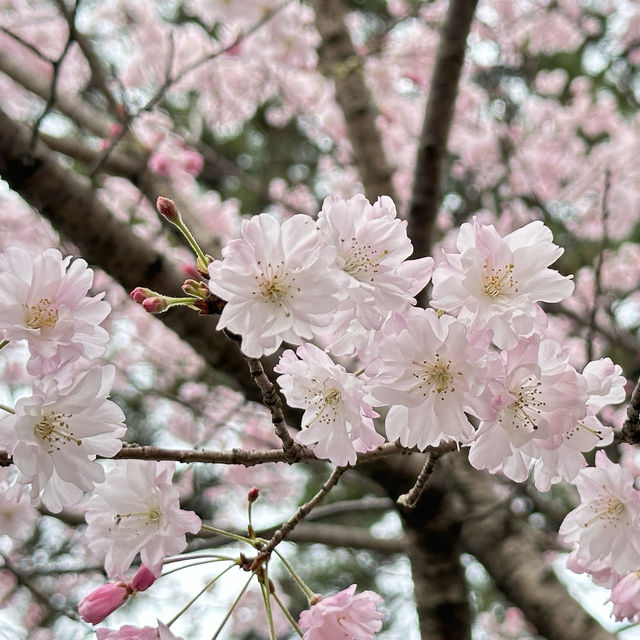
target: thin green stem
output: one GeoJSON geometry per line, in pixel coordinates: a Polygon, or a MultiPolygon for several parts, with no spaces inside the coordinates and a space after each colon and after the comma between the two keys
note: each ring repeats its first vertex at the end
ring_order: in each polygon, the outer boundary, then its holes
{"type": "Polygon", "coordinates": [[[293,578],[304,593],[310,602],[316,595],[306,584],[289,563],[277,549],[273,550],[283,563],[293,578]]]}
{"type": "Polygon", "coordinates": [[[162,574],[162,577],[164,577],[181,570],[205,564],[219,562],[227,561],[232,562],[236,561],[232,558],[218,558],[216,559],[200,560],[196,562],[179,567],[173,569],[162,574]]]}
{"type": "Polygon", "coordinates": [[[8,340],[3,340],[1,341],[0,342],[0,350],[2,349],[9,344],[10,341],[8,340]]]}
{"type": "Polygon", "coordinates": [[[208,262],[207,258],[188,228],[180,218],[178,222],[174,222],[175,226],[179,229],[186,239],[190,245],[196,255],[198,259],[202,264],[202,267],[206,269],[208,262]]]}
{"type": "Polygon", "coordinates": [[[260,584],[269,628],[270,640],[276,640],[273,618],[271,607],[269,582],[265,565],[264,579],[260,580],[260,584]]]}
{"type": "Polygon", "coordinates": [[[284,603],[278,598],[277,593],[274,592],[272,595],[274,599],[289,622],[296,633],[301,637],[304,635],[302,631],[284,603]]]}
{"type": "Polygon", "coordinates": [[[211,640],[216,640],[238,603],[244,593],[245,592],[254,576],[252,572],[247,581],[230,607],[220,625],[213,636],[211,640]]]}
{"type": "Polygon", "coordinates": [[[220,554],[208,553],[199,553],[191,555],[180,555],[164,559],[163,564],[167,564],[171,563],[187,561],[192,560],[198,560],[207,558],[224,559],[231,561],[235,561],[235,558],[229,556],[225,556],[220,554]]]}
{"type": "Polygon", "coordinates": [[[216,576],[203,587],[173,618],[167,623],[167,627],[170,627],[191,605],[204,593],[221,577],[232,568],[237,565],[233,563],[216,576]]]}
{"type": "Polygon", "coordinates": [[[229,532],[207,525],[203,524],[200,529],[217,534],[227,538],[253,545],[253,541],[249,538],[241,535],[229,532]]]}
{"type": "Polygon", "coordinates": [[[15,413],[14,409],[3,404],[0,404],[0,409],[12,414],[16,414],[15,413]]]}

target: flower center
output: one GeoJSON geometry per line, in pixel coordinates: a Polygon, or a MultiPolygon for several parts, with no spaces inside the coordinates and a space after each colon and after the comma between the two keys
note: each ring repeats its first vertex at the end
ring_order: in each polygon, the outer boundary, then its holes
{"type": "MultiPolygon", "coordinates": [[[[536,421],[546,403],[541,398],[541,392],[540,388],[542,383],[530,377],[523,382],[518,390],[509,390],[510,394],[516,397],[515,401],[506,407],[507,412],[511,415],[511,425],[517,429],[521,427],[533,431],[537,430],[539,425],[536,421]]],[[[498,422],[502,422],[502,417],[500,417],[498,422]]]]}
{"type": "MultiPolygon", "coordinates": [[[[412,374],[420,381],[417,386],[424,388],[427,387],[431,392],[441,394],[441,398],[444,399],[444,394],[455,391],[454,380],[454,374],[451,360],[444,362],[441,358],[436,352],[434,361],[430,362],[426,360],[421,362],[414,362],[420,369],[412,374]]],[[[422,394],[427,396],[427,389],[422,394]]],[[[457,372],[459,376],[462,373],[457,372]]]]}
{"type": "Polygon", "coordinates": [[[82,439],[75,438],[67,421],[73,414],[61,413],[50,411],[41,416],[41,418],[34,426],[34,434],[46,444],[49,453],[62,448],[60,447],[74,441],[79,447],[82,443],[82,439]]]}
{"type": "Polygon", "coordinates": [[[123,519],[132,518],[139,518],[144,520],[144,525],[156,525],[160,522],[161,514],[160,510],[156,507],[149,507],[148,511],[126,513],[124,514],[115,514],[113,518],[116,525],[120,525],[123,519]]]}
{"type": "Polygon", "coordinates": [[[626,512],[626,508],[623,502],[617,498],[611,496],[606,498],[601,498],[594,502],[591,506],[593,510],[597,511],[596,515],[587,521],[583,526],[586,527],[599,520],[604,520],[603,526],[612,525],[616,527],[626,512]]]}
{"type": "Polygon", "coordinates": [[[51,307],[51,301],[47,298],[43,298],[35,305],[22,305],[24,312],[24,321],[26,326],[33,329],[51,328],[58,322],[58,310],[51,307]]]}
{"type": "MultiPolygon", "coordinates": [[[[370,244],[364,245],[360,245],[355,237],[351,237],[351,247],[345,259],[345,263],[342,268],[345,272],[354,277],[370,275],[377,273],[380,262],[389,252],[385,249],[380,251],[370,244]]],[[[339,242],[344,243],[345,239],[341,238],[339,242]]],[[[369,278],[373,281],[373,276],[369,278]]]]}
{"type": "Polygon", "coordinates": [[[341,394],[338,388],[332,387],[323,392],[319,399],[318,405],[320,407],[316,414],[307,426],[311,426],[317,419],[328,424],[335,421],[335,417],[337,412],[337,406],[341,400],[341,394]]]}
{"type": "Polygon", "coordinates": [[[281,305],[287,298],[295,280],[286,269],[284,262],[273,265],[270,263],[263,267],[261,261],[256,262],[262,269],[261,275],[255,277],[259,293],[268,303],[281,305]]]}
{"type": "Polygon", "coordinates": [[[483,283],[482,287],[485,294],[491,298],[495,298],[510,292],[517,293],[518,289],[517,287],[518,283],[512,276],[514,264],[509,264],[502,267],[490,267],[485,259],[483,270],[483,283]]]}

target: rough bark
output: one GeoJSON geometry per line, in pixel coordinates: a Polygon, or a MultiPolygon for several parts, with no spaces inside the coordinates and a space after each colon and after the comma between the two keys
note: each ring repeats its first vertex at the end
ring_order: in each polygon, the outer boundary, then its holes
{"type": "Polygon", "coordinates": [[[392,183],[392,171],[387,162],[379,132],[376,127],[376,112],[370,92],[366,84],[363,66],[355,50],[345,21],[346,11],[342,0],[312,0],[311,4],[316,13],[315,24],[322,38],[322,44],[319,51],[321,66],[334,79],[336,99],[344,114],[348,135],[353,151],[353,160],[359,171],[368,200],[375,201],[379,195],[387,195],[394,198],[394,191],[392,183]]]}
{"type": "Polygon", "coordinates": [[[408,232],[414,247],[414,257],[421,257],[431,255],[432,233],[440,202],[443,165],[465,52],[466,42],[476,5],[478,0],[450,0],[448,9],[442,30],[428,97],[422,131],[418,145],[416,160],[412,195],[408,215],[408,232]]]}

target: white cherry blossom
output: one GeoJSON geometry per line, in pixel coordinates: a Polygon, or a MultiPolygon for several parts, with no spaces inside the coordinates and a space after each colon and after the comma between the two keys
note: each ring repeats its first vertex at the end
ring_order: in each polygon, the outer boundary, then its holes
{"type": "Polygon", "coordinates": [[[32,396],[19,399],[15,406],[15,415],[2,423],[13,428],[17,440],[12,456],[19,472],[17,484],[31,484],[31,495],[34,500],[39,496],[49,509],[56,512],[79,501],[83,492],[93,489],[95,484],[104,481],[104,472],[100,463],[95,460],[96,456],[113,457],[122,447],[121,438],[126,431],[123,412],[115,403],[107,399],[115,376],[115,367],[109,366],[94,368],[80,375],[68,387],[61,387],[51,378],[35,384],[32,396]]]}
{"type": "Polygon", "coordinates": [[[197,533],[201,526],[200,518],[193,512],[180,509],[178,490],[171,482],[175,464],[168,462],[140,461],[128,460],[119,462],[115,468],[107,474],[104,483],[98,486],[86,509],[87,530],[86,535],[89,546],[96,554],[105,556],[105,567],[109,577],[124,577],[136,554],[140,551],[142,564],[150,568],[158,577],[164,557],[181,552],[186,545],[185,532],[197,533]]]}
{"type": "Polygon", "coordinates": [[[603,561],[616,572],[623,574],[640,569],[640,492],[634,488],[634,479],[630,471],[610,461],[603,451],[597,451],[595,468],[586,468],[580,471],[575,481],[580,497],[580,505],[566,516],[559,530],[560,537],[565,543],[577,545],[577,554],[588,561],[603,561]]]}
{"type": "Polygon", "coordinates": [[[247,355],[255,358],[273,353],[283,341],[296,344],[313,337],[314,331],[329,324],[338,304],[336,270],[331,268],[336,252],[326,247],[313,219],[304,215],[295,215],[281,224],[271,215],[261,214],[243,222],[240,239],[231,241],[223,251],[223,260],[213,262],[209,267],[211,292],[227,301],[218,324],[218,329],[226,328],[242,337],[241,349],[247,355]]]}
{"type": "Polygon", "coordinates": [[[314,446],[314,451],[319,457],[328,459],[336,465],[354,464],[357,458],[356,453],[371,450],[383,443],[385,439],[375,431],[372,418],[378,417],[367,400],[368,390],[363,380],[348,372],[341,365],[335,364],[325,352],[311,344],[304,344],[298,348],[295,355],[291,350],[286,350],[274,370],[281,374],[277,380],[290,406],[305,409],[302,420],[302,430],[296,436],[296,440],[302,444],[314,446]]]}
{"type": "MultiPolygon", "coordinates": [[[[104,293],[92,297],[86,296],[93,283],[93,272],[81,258],[71,262],[71,257],[63,258],[58,250],[48,249],[41,254],[33,256],[19,248],[9,248],[0,258],[0,333],[7,340],[26,340],[31,354],[26,367],[31,375],[51,375],[81,357],[91,360],[103,355],[109,335],[100,325],[110,311],[110,305],[102,299],[104,293]]],[[[66,384],[74,374],[67,370],[62,380],[66,384]]]]}
{"type": "Polygon", "coordinates": [[[534,221],[502,238],[492,225],[481,225],[475,221],[461,226],[457,242],[458,254],[445,254],[434,270],[432,306],[455,315],[473,330],[492,329],[494,344],[503,350],[515,347],[519,337],[544,328],[548,320],[536,302],[558,302],[571,295],[574,286],[571,280],[548,268],[563,253],[563,249],[553,244],[551,231],[539,221],[534,221]]]}

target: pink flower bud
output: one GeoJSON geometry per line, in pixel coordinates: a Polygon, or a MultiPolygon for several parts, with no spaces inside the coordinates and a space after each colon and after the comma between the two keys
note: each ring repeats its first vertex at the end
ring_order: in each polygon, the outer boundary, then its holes
{"type": "Polygon", "coordinates": [[[205,298],[210,291],[205,283],[196,281],[191,279],[187,279],[181,287],[184,293],[200,298],[205,298]]]}
{"type": "Polygon", "coordinates": [[[107,583],[97,588],[81,600],[78,605],[78,610],[82,619],[87,622],[92,624],[96,624],[103,621],[106,617],[126,601],[130,593],[126,584],[122,582],[116,583],[107,583]]]}
{"type": "Polygon", "coordinates": [[[148,313],[157,314],[161,313],[167,310],[170,306],[168,302],[167,298],[160,296],[152,296],[144,299],[141,303],[143,307],[148,313]]]}
{"type": "Polygon", "coordinates": [[[150,587],[154,583],[156,578],[153,572],[146,566],[142,565],[135,574],[130,584],[132,589],[136,591],[144,591],[150,587]]]}
{"type": "Polygon", "coordinates": [[[254,487],[249,490],[248,495],[248,501],[251,503],[255,502],[258,499],[259,495],[259,488],[255,487],[254,487]]]}
{"type": "Polygon", "coordinates": [[[139,303],[141,303],[146,299],[150,297],[156,296],[157,294],[149,289],[142,287],[137,287],[129,293],[131,299],[139,303]]]}
{"type": "Polygon", "coordinates": [[[156,207],[159,213],[170,222],[175,224],[179,223],[181,219],[180,214],[174,202],[171,200],[162,196],[159,196],[156,202],[156,207]]]}

